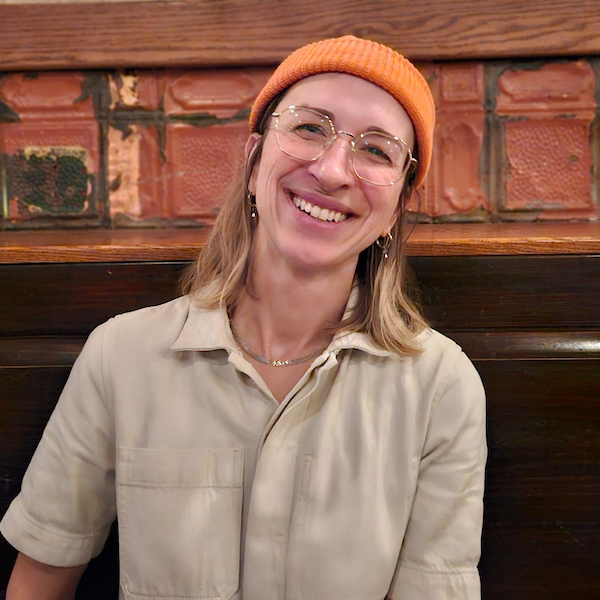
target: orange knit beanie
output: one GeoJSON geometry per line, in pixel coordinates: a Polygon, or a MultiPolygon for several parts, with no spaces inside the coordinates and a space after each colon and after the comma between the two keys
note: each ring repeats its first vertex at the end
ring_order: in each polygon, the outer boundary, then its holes
{"type": "Polygon", "coordinates": [[[265,110],[274,97],[305,77],[326,72],[340,72],[358,76],[379,86],[395,97],[408,114],[413,124],[417,141],[418,167],[415,177],[414,186],[422,182],[429,168],[431,160],[435,110],[434,102],[427,82],[411,62],[392,49],[379,43],[348,35],[342,37],[323,40],[305,46],[295,51],[280,64],[258,96],[253,106],[250,117],[250,130],[255,131],[265,110]]]}

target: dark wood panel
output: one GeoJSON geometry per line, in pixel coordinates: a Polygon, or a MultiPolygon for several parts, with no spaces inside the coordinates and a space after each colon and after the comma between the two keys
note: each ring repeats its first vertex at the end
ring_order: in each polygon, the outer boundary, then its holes
{"type": "MultiPolygon", "coordinates": [[[[575,526],[585,524],[600,532],[598,513],[600,493],[600,481],[597,476],[553,476],[550,465],[533,476],[525,477],[521,476],[498,481],[499,477],[488,477],[486,484],[485,511],[485,521],[486,529],[509,529],[514,531],[533,529],[548,531],[562,531],[563,525],[568,524],[575,526]]],[[[497,468],[491,463],[488,471],[494,474],[497,468]]],[[[600,546],[600,538],[594,542],[596,547],[600,546]]]]}
{"type": "MultiPolygon", "coordinates": [[[[600,485],[600,399],[596,399],[595,406],[581,407],[569,396],[561,407],[550,407],[540,402],[537,408],[507,410],[500,405],[489,404],[488,437],[490,474],[488,483],[491,489],[504,488],[507,494],[519,495],[519,487],[524,480],[530,485],[529,478],[544,476],[536,493],[541,494],[553,490],[553,478],[563,477],[563,484],[568,492],[576,493],[576,483],[574,478],[596,477],[600,485]]],[[[518,383],[522,383],[531,371],[524,371],[518,383]]],[[[600,364],[596,362],[597,373],[600,364]]],[[[578,391],[574,384],[574,394],[578,391]]],[[[598,502],[600,508],[600,496],[598,502]]]]}
{"type": "Polygon", "coordinates": [[[71,366],[80,352],[86,337],[57,337],[0,337],[0,367],[37,366],[71,366]]]}
{"type": "Polygon", "coordinates": [[[600,330],[583,332],[577,331],[529,331],[507,332],[471,332],[451,331],[451,336],[464,350],[471,359],[544,358],[600,358],[600,330]]]}
{"type": "MultiPolygon", "coordinates": [[[[428,313],[436,325],[456,339],[473,357],[487,389],[489,454],[482,570],[484,600],[600,599],[600,351],[600,287],[600,257],[520,257],[414,257],[411,261],[422,284],[428,313]]],[[[0,515],[17,492],[20,480],[87,331],[113,314],[167,300],[177,295],[177,280],[186,263],[66,265],[31,265],[0,267],[0,507],[0,515]]],[[[108,547],[87,573],[77,599],[116,598],[118,563],[114,533],[108,547]]],[[[0,541],[0,589],[5,585],[14,551],[0,541]]]]}
{"type": "Polygon", "coordinates": [[[8,503],[18,491],[22,477],[70,372],[70,367],[48,367],[18,368],[0,368],[0,443],[1,471],[0,488],[0,512],[4,512],[8,503]]]}
{"type": "MultiPolygon", "coordinates": [[[[425,312],[434,326],[445,332],[534,328],[577,330],[600,329],[600,256],[520,256],[516,257],[411,257],[410,262],[421,285],[425,312]]],[[[0,265],[0,331],[6,335],[55,334],[71,335],[86,334],[95,326],[115,314],[166,301],[178,295],[178,278],[187,263],[123,263],[60,265],[0,265]]]]}
{"type": "Polygon", "coordinates": [[[522,360],[475,360],[474,363],[481,376],[485,386],[489,405],[508,410],[542,410],[546,412],[565,408],[565,413],[556,416],[560,419],[569,417],[568,411],[593,409],[600,410],[600,361],[592,359],[522,360]]]}
{"type": "Polygon", "coordinates": [[[488,528],[486,523],[484,530],[482,560],[480,566],[482,581],[483,600],[596,600],[600,598],[598,558],[598,548],[587,544],[589,538],[598,538],[600,531],[597,527],[573,526],[567,524],[558,530],[554,528],[529,528],[518,531],[512,529],[488,528]]]}
{"type": "Polygon", "coordinates": [[[188,263],[119,263],[109,264],[0,265],[0,332],[4,335],[84,335],[115,314],[165,302],[178,296],[178,284],[181,273],[188,263]]]}
{"type": "Polygon", "coordinates": [[[358,0],[264,2],[260,0],[189,0],[180,2],[73,3],[67,4],[0,5],[0,70],[24,70],[188,65],[197,66],[275,64],[297,47],[320,38],[350,33],[370,37],[397,48],[414,60],[428,60],[528,56],[594,55],[600,52],[600,10],[596,0],[530,0],[525,11],[522,3],[515,0],[430,0],[408,3],[385,0],[377,4],[376,10],[370,5],[358,0]]]}
{"type": "Polygon", "coordinates": [[[422,287],[423,307],[433,326],[443,331],[486,331],[518,329],[566,329],[581,330],[600,329],[600,256],[527,256],[497,257],[414,257],[409,260],[422,287]]]}

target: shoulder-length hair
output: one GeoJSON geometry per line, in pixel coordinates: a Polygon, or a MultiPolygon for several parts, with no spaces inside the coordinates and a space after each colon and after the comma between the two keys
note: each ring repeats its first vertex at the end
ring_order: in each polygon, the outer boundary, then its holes
{"type": "MultiPolygon", "coordinates": [[[[406,204],[412,195],[415,170],[413,163],[407,174],[399,196],[397,220],[391,232],[393,240],[387,251],[388,259],[383,258],[384,251],[375,243],[360,253],[356,268],[355,277],[356,297],[342,321],[331,327],[334,331],[367,333],[378,346],[401,356],[417,355],[421,350],[417,337],[428,326],[415,302],[411,299],[412,277],[403,254],[403,229],[406,204]]],[[[258,219],[251,216],[251,205],[247,198],[249,181],[253,170],[261,155],[267,127],[271,114],[282,98],[283,93],[274,98],[267,108],[257,128],[261,137],[247,160],[244,171],[234,183],[225,201],[208,240],[196,263],[187,270],[182,281],[182,288],[200,308],[214,309],[224,306],[232,313],[243,289],[252,293],[252,271],[253,241],[258,219]]]]}

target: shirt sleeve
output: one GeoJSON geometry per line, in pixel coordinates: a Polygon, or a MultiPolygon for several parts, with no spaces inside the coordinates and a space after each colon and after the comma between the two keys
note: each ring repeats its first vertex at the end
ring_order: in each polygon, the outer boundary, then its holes
{"type": "Polygon", "coordinates": [[[11,504],[0,525],[0,531],[9,542],[20,551],[43,563],[55,566],[73,566],[85,564],[100,552],[105,542],[116,513],[114,464],[115,460],[114,419],[103,372],[103,342],[107,327],[106,323],[92,333],[75,363],[67,382],[24,477],[21,492],[11,504]]]}
{"type": "Polygon", "coordinates": [[[415,497],[398,564],[388,596],[393,600],[478,600],[480,596],[480,582],[477,566],[480,558],[483,505],[484,474],[487,451],[485,432],[485,396],[480,378],[469,359],[462,352],[448,373],[447,382],[433,407],[421,460],[415,497]]]}

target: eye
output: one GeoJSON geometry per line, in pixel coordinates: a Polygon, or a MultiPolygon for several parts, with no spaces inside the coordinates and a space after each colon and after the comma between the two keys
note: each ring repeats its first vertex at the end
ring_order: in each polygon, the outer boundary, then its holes
{"type": "Polygon", "coordinates": [[[358,149],[361,155],[365,158],[378,163],[389,164],[391,165],[393,161],[383,148],[373,144],[367,142],[362,145],[358,149]]]}
{"type": "Polygon", "coordinates": [[[326,137],[327,135],[326,129],[319,123],[301,123],[294,126],[293,132],[302,137],[306,139],[313,139],[319,137],[326,137]]]}

